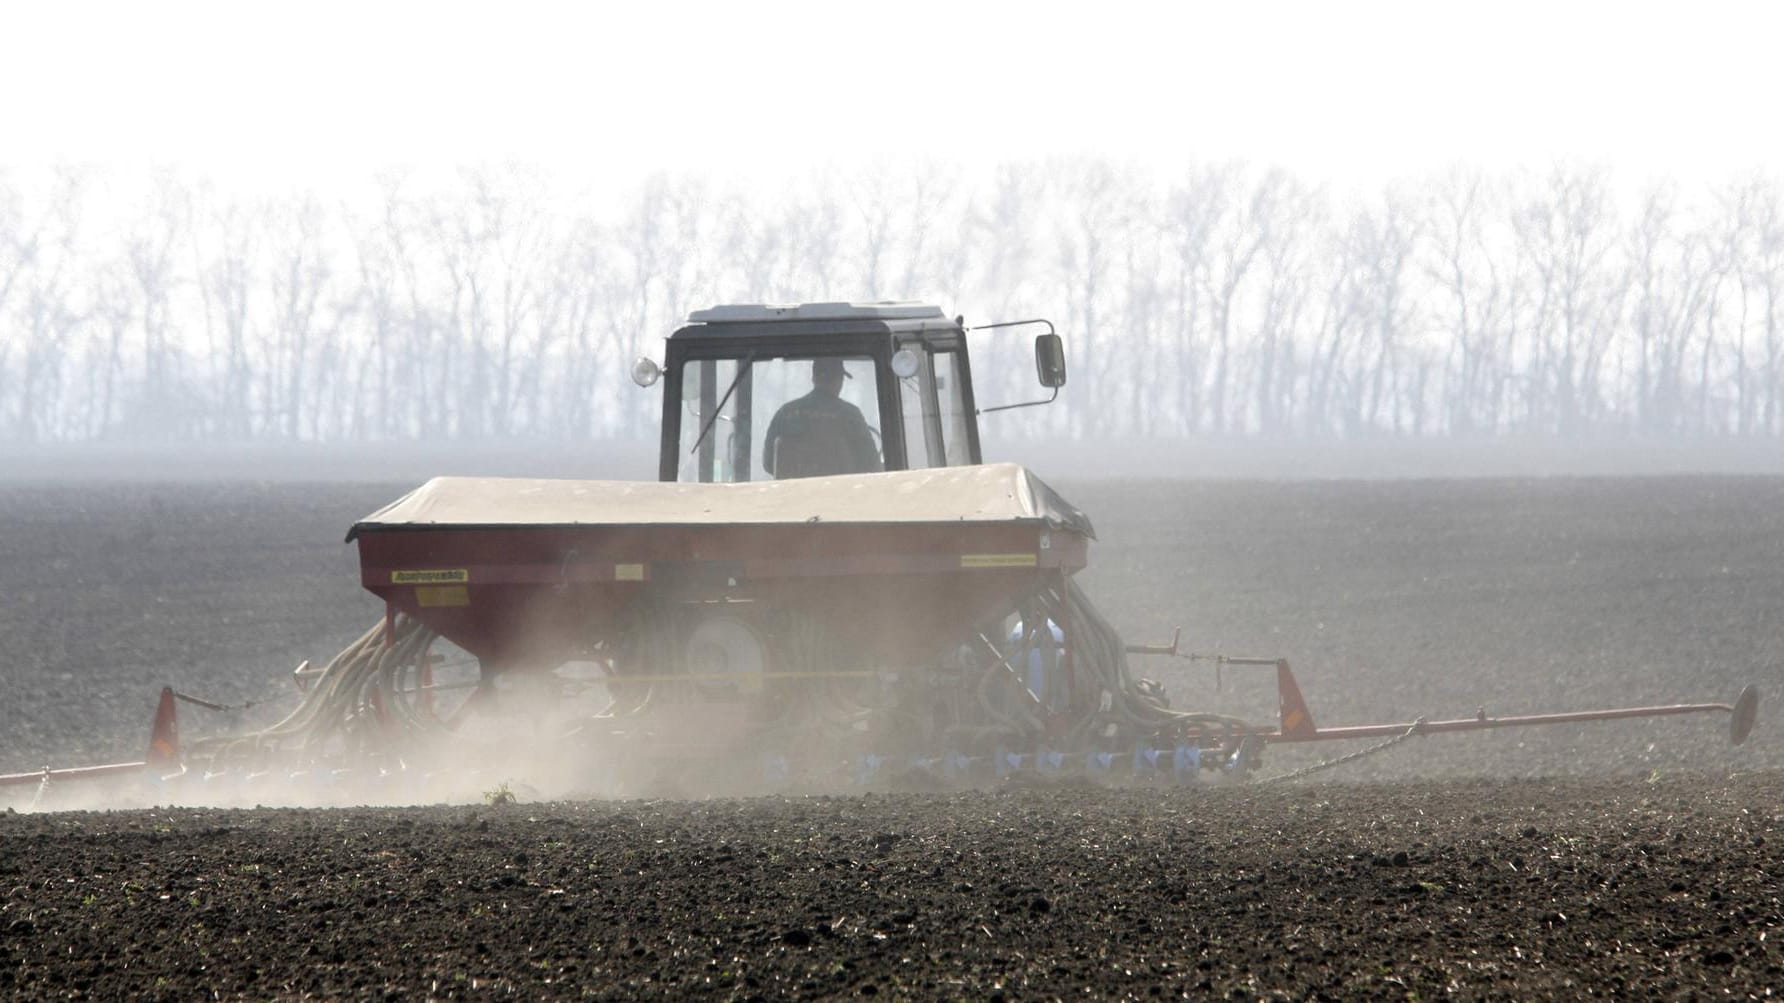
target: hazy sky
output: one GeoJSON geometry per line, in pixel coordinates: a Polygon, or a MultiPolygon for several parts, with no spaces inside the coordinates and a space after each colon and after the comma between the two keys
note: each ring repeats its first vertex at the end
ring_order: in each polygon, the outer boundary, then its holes
{"type": "Polygon", "coordinates": [[[593,4],[313,3],[14,4],[0,39],[0,165],[31,166],[62,160],[181,164],[237,184],[326,185],[381,167],[522,159],[597,181],[625,182],[656,168],[688,168],[743,181],[791,176],[816,163],[855,165],[893,154],[975,163],[1059,153],[1094,153],[1166,167],[1196,158],[1281,163],[1310,179],[1363,185],[1464,160],[1497,169],[1569,158],[1609,163],[1628,179],[1668,173],[1689,180],[1784,164],[1784,129],[1779,128],[1781,5],[1696,3],[1273,4],[983,3],[979,2],[593,4]]]}

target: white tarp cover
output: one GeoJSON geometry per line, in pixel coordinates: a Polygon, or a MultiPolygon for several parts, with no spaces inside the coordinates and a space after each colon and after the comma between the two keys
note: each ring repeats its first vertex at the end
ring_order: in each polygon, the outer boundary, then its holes
{"type": "Polygon", "coordinates": [[[495,527],[593,525],[627,526],[804,523],[931,523],[1036,521],[1094,538],[1089,519],[1021,465],[999,464],[730,484],[454,477],[438,477],[358,522],[347,535],[350,541],[362,532],[437,527],[495,527]]]}

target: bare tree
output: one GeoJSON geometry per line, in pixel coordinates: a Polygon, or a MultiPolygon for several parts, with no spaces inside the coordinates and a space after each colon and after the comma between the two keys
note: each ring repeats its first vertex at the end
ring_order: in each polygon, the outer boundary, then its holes
{"type": "Polygon", "coordinates": [[[1623,283],[1612,256],[1617,240],[1605,173],[1600,170],[1555,169],[1550,175],[1545,190],[1524,201],[1513,220],[1521,250],[1537,276],[1541,290],[1537,315],[1533,317],[1536,352],[1531,375],[1532,411],[1544,427],[1562,434],[1578,433],[1597,412],[1599,401],[1598,373],[1620,313],[1623,283]]]}
{"type": "Polygon", "coordinates": [[[393,422],[403,435],[426,439],[450,434],[453,416],[451,379],[455,369],[454,342],[444,333],[447,327],[438,304],[441,297],[429,269],[428,223],[435,210],[428,202],[409,195],[409,179],[401,173],[387,173],[379,180],[382,191],[380,222],[376,234],[389,264],[398,306],[392,311],[401,334],[398,345],[389,350],[396,375],[390,383],[400,391],[401,407],[393,411],[393,422]]]}
{"type": "MultiPolygon", "coordinates": [[[[601,350],[613,359],[630,359],[644,353],[650,344],[688,312],[696,299],[710,297],[716,273],[711,261],[723,251],[717,238],[717,219],[706,210],[707,194],[704,184],[660,175],[648,180],[614,232],[613,260],[624,263],[604,289],[608,320],[601,350]]],[[[620,409],[620,425],[614,430],[627,437],[639,437],[654,420],[645,402],[633,394],[615,400],[620,409]]],[[[616,363],[613,371],[616,376],[622,367],[616,363]]]]}
{"type": "Polygon", "coordinates": [[[142,368],[132,404],[131,426],[134,432],[175,438],[189,433],[195,404],[185,396],[184,377],[180,367],[180,347],[169,339],[176,311],[175,297],[180,278],[177,256],[191,222],[191,195],[180,178],[167,171],[155,176],[148,194],[148,203],[125,237],[125,257],[132,281],[142,348],[142,368]]]}
{"type": "Polygon", "coordinates": [[[1130,391],[1118,398],[1125,406],[1105,408],[1099,435],[1138,435],[1150,438],[1160,436],[1168,419],[1158,404],[1181,395],[1163,363],[1161,348],[1166,340],[1163,332],[1170,320],[1168,292],[1160,280],[1164,250],[1156,228],[1141,225],[1129,230],[1120,271],[1124,286],[1118,321],[1120,332],[1116,350],[1125,363],[1106,377],[1126,381],[1130,391]]]}
{"type": "Polygon", "coordinates": [[[331,357],[329,342],[335,329],[328,296],[332,269],[325,245],[325,220],[321,204],[312,195],[306,195],[276,207],[267,254],[269,296],[272,314],[265,336],[265,368],[262,374],[262,395],[267,405],[272,432],[293,442],[314,434],[320,417],[314,406],[321,387],[344,361],[331,357]]]}
{"type": "MultiPolygon", "coordinates": [[[[1399,431],[1402,419],[1396,386],[1410,320],[1409,285],[1421,227],[1409,199],[1399,190],[1389,188],[1378,205],[1358,208],[1352,217],[1345,239],[1339,291],[1341,302],[1331,326],[1334,335],[1354,327],[1359,341],[1358,369],[1345,373],[1342,403],[1342,431],[1351,435],[1382,428],[1385,419],[1388,428],[1399,431]]],[[[1329,355],[1326,365],[1333,366],[1337,360],[1329,355]]]]}
{"type": "Polygon", "coordinates": [[[1199,432],[1203,409],[1203,394],[1210,354],[1204,328],[1204,289],[1216,232],[1226,207],[1236,168],[1230,165],[1197,170],[1167,193],[1163,225],[1166,244],[1171,248],[1170,273],[1161,281],[1169,298],[1171,320],[1163,328],[1176,364],[1174,375],[1181,391],[1171,397],[1178,402],[1178,430],[1187,433],[1199,432]]]}
{"type": "Polygon", "coordinates": [[[487,274],[470,276],[474,307],[480,314],[471,325],[478,341],[490,343],[480,355],[487,370],[487,413],[477,424],[496,436],[510,437],[535,420],[532,410],[546,346],[538,319],[551,234],[543,203],[543,179],[531,172],[510,169],[498,177],[483,169],[470,177],[465,215],[474,222],[461,228],[461,240],[484,242],[486,253],[467,253],[466,260],[487,268],[487,274]]]}
{"type": "MultiPolygon", "coordinates": [[[[1126,179],[1102,161],[1074,161],[1056,165],[1057,189],[1062,199],[1055,235],[1055,261],[1069,326],[1079,334],[1079,370],[1090,387],[1115,386],[1128,368],[1122,363],[1128,358],[1117,332],[1108,329],[1119,317],[1114,298],[1122,284],[1117,270],[1133,218],[1133,198],[1126,179]]],[[[1089,409],[1065,412],[1066,431],[1075,438],[1096,431],[1089,409]]],[[[1045,416],[1057,429],[1059,417],[1045,416]]]]}
{"type": "Polygon", "coordinates": [[[1763,361],[1758,379],[1760,397],[1757,431],[1772,436],[1784,434],[1784,207],[1776,179],[1755,178],[1746,185],[1739,203],[1753,237],[1743,258],[1747,282],[1755,289],[1760,301],[1760,324],[1763,361]]]}
{"type": "Polygon", "coordinates": [[[1504,242],[1490,228],[1492,220],[1501,219],[1499,189],[1481,174],[1454,172],[1433,187],[1426,226],[1430,256],[1425,270],[1440,300],[1447,300],[1449,316],[1443,378],[1448,432],[1460,435],[1498,431],[1503,415],[1503,389],[1511,377],[1516,286],[1493,251],[1504,242]]]}
{"type": "Polygon", "coordinates": [[[809,201],[799,204],[793,211],[788,239],[787,274],[775,300],[791,300],[814,294],[823,299],[834,298],[838,293],[836,285],[842,226],[842,209],[840,197],[828,185],[820,184],[812,192],[809,201]]]}
{"type": "Polygon", "coordinates": [[[548,346],[559,346],[551,397],[556,403],[551,430],[574,440],[585,440],[596,431],[597,413],[595,401],[610,397],[619,380],[618,369],[628,361],[605,358],[598,339],[602,326],[600,316],[606,306],[601,296],[606,270],[606,248],[598,226],[591,219],[577,219],[555,257],[556,267],[548,278],[548,289],[542,300],[541,318],[542,342],[548,346]]]}
{"type": "Polygon", "coordinates": [[[1773,320],[1778,279],[1766,266],[1767,255],[1776,251],[1768,246],[1768,230],[1776,230],[1778,210],[1776,188],[1764,177],[1752,176],[1736,180],[1724,189],[1718,199],[1720,242],[1727,265],[1728,279],[1735,287],[1735,306],[1738,312],[1730,348],[1733,356],[1732,392],[1733,430],[1742,437],[1769,430],[1768,403],[1777,353],[1775,332],[1767,327],[1773,320]],[[1759,314],[1760,339],[1755,360],[1749,341],[1755,309],[1759,314]]]}
{"type": "Polygon", "coordinates": [[[4,385],[7,371],[6,364],[12,349],[11,340],[5,337],[9,327],[5,322],[13,300],[14,292],[35,262],[41,237],[36,228],[27,220],[23,195],[4,174],[0,174],[0,386],[4,385]]]}
{"type": "Polygon", "coordinates": [[[358,315],[365,319],[366,358],[358,368],[357,399],[352,435],[362,439],[382,439],[402,436],[408,431],[395,401],[404,388],[402,364],[405,328],[402,298],[401,270],[396,243],[389,238],[379,218],[346,214],[357,270],[358,315]]]}
{"type": "Polygon", "coordinates": [[[258,432],[253,406],[254,358],[252,352],[251,309],[259,283],[258,248],[263,220],[239,203],[233,202],[215,209],[193,234],[194,265],[207,336],[207,349],[216,371],[214,431],[227,440],[246,440],[258,432]]]}
{"type": "Polygon", "coordinates": [[[726,245],[731,249],[729,267],[722,270],[732,277],[725,298],[743,302],[785,302],[790,298],[781,285],[793,256],[794,222],[781,213],[766,211],[745,201],[732,199],[726,202],[721,213],[726,245]]]}
{"type": "MultiPolygon", "coordinates": [[[[1028,317],[1037,312],[1036,291],[1045,280],[1038,228],[1044,212],[1048,180],[1037,164],[1002,164],[995,172],[990,192],[966,211],[969,246],[978,249],[973,258],[972,300],[958,303],[960,309],[974,308],[977,322],[1005,321],[1028,317]]],[[[1021,371],[1010,365],[978,365],[973,373],[982,400],[1014,400],[1026,387],[1021,371]]],[[[1003,361],[1013,357],[1001,342],[986,340],[973,346],[983,362],[1003,361]]]]}
{"type": "Polygon", "coordinates": [[[1271,436],[1289,429],[1301,362],[1300,335],[1310,298],[1315,269],[1315,235],[1325,223],[1323,199],[1284,174],[1268,198],[1255,202],[1256,224],[1262,237],[1262,287],[1258,312],[1252,396],[1258,430],[1271,436]]]}
{"type": "Polygon", "coordinates": [[[1323,251],[1328,262],[1318,321],[1311,346],[1301,428],[1303,434],[1316,436],[1341,430],[1343,402],[1351,397],[1349,371],[1366,326],[1364,294],[1368,248],[1354,236],[1358,223],[1353,214],[1342,231],[1325,235],[1323,251]]]}
{"type": "Polygon", "coordinates": [[[81,254],[78,238],[84,180],[77,172],[60,171],[50,201],[32,238],[34,260],[25,284],[22,307],[27,335],[22,349],[17,384],[14,436],[26,441],[58,437],[65,425],[61,397],[63,373],[69,363],[68,354],[85,319],[82,308],[73,301],[81,254]]]}
{"type": "Polygon", "coordinates": [[[1212,342],[1212,369],[1209,390],[1209,408],[1213,431],[1219,434],[1228,430],[1229,371],[1233,355],[1232,340],[1240,292],[1266,240],[1258,220],[1271,213],[1271,207],[1287,178],[1276,170],[1265,175],[1248,194],[1240,191],[1236,171],[1218,175],[1221,185],[1216,194],[1216,220],[1210,253],[1202,259],[1202,289],[1210,310],[1212,342]]]}

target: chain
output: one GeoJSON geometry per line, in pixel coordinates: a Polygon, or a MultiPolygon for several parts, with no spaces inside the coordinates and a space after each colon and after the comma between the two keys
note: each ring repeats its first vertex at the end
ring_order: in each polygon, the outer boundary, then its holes
{"type": "Polygon", "coordinates": [[[206,700],[174,690],[173,696],[180,701],[215,711],[231,711],[251,709],[258,705],[259,701],[247,701],[237,704],[222,704],[206,700]]]}
{"type": "Polygon", "coordinates": [[[1421,717],[1413,722],[1404,733],[1394,736],[1372,746],[1341,756],[1258,781],[1261,784],[1292,781],[1319,772],[1365,758],[1392,748],[1423,732],[1425,718],[1421,717]]]}

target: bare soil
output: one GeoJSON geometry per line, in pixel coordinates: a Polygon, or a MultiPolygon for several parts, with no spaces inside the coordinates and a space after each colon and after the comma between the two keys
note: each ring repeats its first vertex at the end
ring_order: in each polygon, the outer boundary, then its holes
{"type": "MultiPolygon", "coordinates": [[[[1418,739],[1307,782],[1175,788],[1012,787],[972,793],[300,810],[0,814],[0,997],[755,997],[887,995],[897,998],[1205,997],[1761,997],[1784,990],[1784,743],[1774,714],[1784,656],[1784,480],[1752,477],[1593,480],[1060,485],[1100,527],[1086,588],[1131,640],[1163,640],[1181,622],[1186,648],[1291,657],[1322,725],[1709,699],[1725,702],[1750,681],[1769,692],[1749,743],[1731,749],[1721,716],[1418,739]]],[[[1,771],[140,757],[155,689],[165,681],[222,702],[256,705],[190,728],[240,729],[290,705],[289,669],[301,658],[326,658],[379,614],[358,588],[344,528],[406,487],[213,484],[0,487],[1,771]]],[[[1179,703],[1269,720],[1275,706],[1270,681],[1175,661],[1150,667],[1179,703]]],[[[1344,750],[1321,748],[1276,753],[1266,775],[1344,750]]]]}

